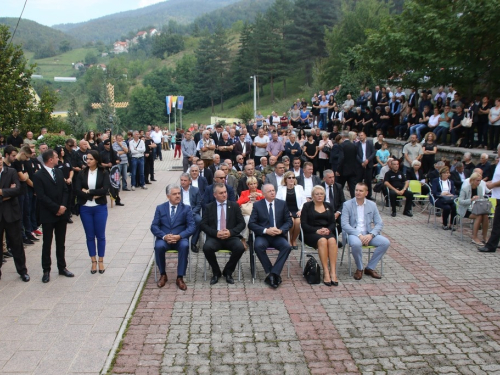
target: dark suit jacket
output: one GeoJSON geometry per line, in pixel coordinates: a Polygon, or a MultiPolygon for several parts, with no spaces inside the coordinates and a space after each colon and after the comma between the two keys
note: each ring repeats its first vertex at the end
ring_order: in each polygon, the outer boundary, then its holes
{"type": "MultiPolygon", "coordinates": [[[[297,178],[297,184],[302,186],[305,190],[305,185],[304,178],[305,178],[304,174],[303,174],[298,177],[297,178]]],[[[312,176],[313,186],[319,185],[321,184],[321,180],[317,175],[313,174],[312,176]]]]}
{"type": "MultiPolygon", "coordinates": [[[[334,211],[334,213],[338,211],[338,212],[342,212],[344,201],[345,203],[345,197],[344,192],[341,185],[340,184],[335,182],[333,186],[333,191],[334,197],[333,202],[329,202],[329,204],[333,207],[334,211]]],[[[329,190],[325,182],[322,182],[321,186],[322,186],[326,189],[324,190],[329,190]]]]}
{"type": "MultiPolygon", "coordinates": [[[[238,141],[234,143],[233,152],[235,156],[240,155],[243,153],[241,142],[238,139],[238,141]]],[[[250,142],[245,142],[246,148],[246,153],[245,160],[248,159],[252,152],[252,150],[250,142]]]]}
{"type": "Polygon", "coordinates": [[[88,195],[81,190],[84,189],[88,189],[88,176],[89,170],[88,168],[79,173],[75,181],[75,192],[77,196],[77,200],[79,205],[83,205],[94,196],[100,196],[94,201],[100,205],[104,205],[108,203],[106,197],[109,193],[110,184],[109,175],[108,171],[98,168],[97,171],[96,189],[90,190],[88,195]]]}
{"type": "MultiPolygon", "coordinates": [[[[441,184],[439,182],[439,178],[435,178],[432,182],[431,188],[432,190],[432,194],[433,196],[436,200],[440,198],[442,190],[441,188],[441,184]]],[[[450,179],[449,179],[451,187],[450,192],[451,194],[455,195],[458,193],[456,193],[453,181],[450,179]]]]}
{"type": "MultiPolygon", "coordinates": [[[[248,176],[244,175],[238,180],[237,193],[240,197],[243,191],[245,191],[249,189],[247,183],[246,184],[247,178],[247,177],[248,176]]],[[[261,190],[263,184],[262,180],[256,177],[258,185],[257,189],[260,190],[261,190]]]]}
{"type": "MultiPolygon", "coordinates": [[[[450,178],[453,182],[458,191],[459,190],[460,190],[463,183],[459,174],[456,170],[452,172],[451,173],[450,178]]],[[[469,170],[465,170],[464,168],[464,174],[466,178],[469,178],[471,173],[470,172],[469,170]]]]}
{"type": "MultiPolygon", "coordinates": [[[[246,224],[239,206],[236,202],[232,202],[228,200],[226,209],[226,228],[230,231],[231,237],[237,237],[245,228],[246,224]]],[[[201,229],[208,237],[217,238],[217,225],[218,221],[217,212],[217,201],[214,201],[207,205],[204,211],[201,223],[201,229]]]]}
{"type": "Polygon", "coordinates": [[[214,176],[215,174],[215,173],[217,170],[214,164],[209,165],[208,167],[211,171],[214,176]]]}
{"type": "Polygon", "coordinates": [[[222,132],[221,132],[219,137],[218,138],[218,134],[215,130],[214,133],[213,132],[210,136],[214,141],[216,146],[220,142],[218,141],[223,139],[222,136],[222,132]]]}
{"type": "MultiPolygon", "coordinates": [[[[205,209],[209,203],[210,203],[216,200],[213,194],[213,185],[209,185],[205,190],[202,203],[203,209],[205,209]]],[[[236,198],[232,187],[226,184],[225,184],[227,191],[227,200],[232,202],[236,202],[236,198]]]]}
{"type": "MultiPolygon", "coordinates": [[[[302,209],[301,214],[301,226],[305,234],[306,233],[315,233],[319,229],[323,226],[318,226],[313,219],[314,211],[314,207],[315,203],[311,201],[305,203],[302,209]]],[[[328,202],[324,202],[325,209],[331,212],[331,220],[328,227],[331,233],[335,234],[336,226],[336,222],[334,219],[334,215],[336,211],[328,202]]]]}
{"type": "Polygon", "coordinates": [[[204,177],[200,176],[198,178],[198,188],[200,192],[201,195],[203,196],[205,192],[207,186],[209,185],[207,181],[204,177]]]}
{"type": "MultiPolygon", "coordinates": [[[[266,199],[263,199],[254,203],[253,208],[248,224],[248,228],[254,232],[256,236],[269,236],[264,233],[264,229],[271,227],[269,220],[269,210],[266,199]]],[[[287,231],[294,225],[285,201],[283,201],[275,198],[273,206],[275,219],[275,227],[283,231],[281,235],[282,237],[287,238],[287,231]]]]}
{"type": "Polygon", "coordinates": [[[21,219],[21,212],[18,199],[17,198],[21,193],[20,182],[16,170],[7,166],[4,164],[1,172],[0,187],[2,190],[2,199],[0,202],[0,221],[11,223],[21,219]],[[12,183],[17,187],[11,188],[12,183]]]}
{"type": "Polygon", "coordinates": [[[170,234],[179,235],[183,238],[188,238],[195,233],[196,229],[195,223],[192,211],[190,207],[186,206],[181,202],[179,204],[176,211],[173,222],[171,221],[170,216],[171,207],[169,201],[156,207],[155,215],[151,227],[151,231],[158,239],[162,239],[165,235],[170,234]]]}
{"type": "MultiPolygon", "coordinates": [[[[198,188],[191,186],[189,188],[189,198],[191,209],[192,210],[194,214],[200,215],[202,204],[203,199],[198,188]]],[[[185,189],[181,188],[181,201],[183,201],[184,190],[185,189]]]]}
{"type": "Polygon", "coordinates": [[[68,190],[67,185],[64,181],[63,173],[60,169],[54,168],[57,182],[56,182],[46,169],[43,166],[39,171],[34,174],[33,179],[34,188],[37,199],[37,218],[39,223],[54,223],[60,220],[67,220],[68,210],[66,210],[64,215],[58,216],[56,215],[60,208],[60,206],[66,206],[68,199],[68,190]]]}
{"type": "MultiPolygon", "coordinates": [[[[374,162],[376,152],[374,146],[373,142],[369,139],[367,137],[366,144],[366,159],[370,161],[369,162],[366,168],[373,168],[373,160],[374,162]]],[[[360,164],[363,162],[363,157],[362,142],[359,142],[356,144],[357,148],[357,159],[360,164]]]]}
{"type": "Polygon", "coordinates": [[[209,168],[204,168],[203,171],[203,176],[199,175],[202,177],[204,177],[207,181],[207,185],[212,185],[213,183],[213,173],[211,169],[209,168]]]}
{"type": "Polygon", "coordinates": [[[357,159],[357,148],[355,144],[348,140],[341,143],[341,154],[339,164],[339,172],[342,177],[344,177],[358,174],[359,166],[357,159]]]}
{"type": "Polygon", "coordinates": [[[372,93],[371,100],[373,111],[376,106],[381,102],[380,101],[382,97],[382,93],[380,90],[378,93],[378,97],[377,94],[375,91],[372,93]]]}
{"type": "Polygon", "coordinates": [[[417,108],[418,97],[418,93],[416,91],[415,93],[411,92],[408,98],[408,105],[409,107],[413,107],[417,108]]]}
{"type": "Polygon", "coordinates": [[[424,175],[421,169],[419,170],[419,174],[418,179],[413,168],[409,168],[407,171],[406,175],[406,179],[409,180],[416,180],[420,181],[420,180],[424,179],[424,175]]]}

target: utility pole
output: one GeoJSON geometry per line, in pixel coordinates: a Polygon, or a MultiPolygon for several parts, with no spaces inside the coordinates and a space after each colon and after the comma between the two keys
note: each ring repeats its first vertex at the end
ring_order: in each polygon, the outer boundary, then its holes
{"type": "Polygon", "coordinates": [[[256,84],[256,80],[257,76],[255,75],[254,75],[249,78],[253,78],[254,92],[254,119],[256,118],[257,112],[257,97],[256,84]]]}

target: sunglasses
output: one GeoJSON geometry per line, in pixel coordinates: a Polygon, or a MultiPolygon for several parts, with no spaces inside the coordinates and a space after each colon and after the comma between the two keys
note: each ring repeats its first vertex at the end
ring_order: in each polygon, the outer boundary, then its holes
{"type": "Polygon", "coordinates": [[[291,179],[296,179],[296,177],[289,177],[286,179],[293,180],[291,179]]]}

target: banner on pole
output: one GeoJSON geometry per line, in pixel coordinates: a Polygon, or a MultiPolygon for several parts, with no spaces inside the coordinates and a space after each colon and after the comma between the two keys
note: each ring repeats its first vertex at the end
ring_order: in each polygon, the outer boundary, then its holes
{"type": "Polygon", "coordinates": [[[176,109],[174,108],[176,108],[177,98],[179,97],[175,96],[172,96],[172,108],[176,109]]]}
{"type": "Polygon", "coordinates": [[[166,96],[166,100],[167,114],[171,115],[171,109],[172,99],[171,101],[172,97],[170,96],[166,96]]]}
{"type": "Polygon", "coordinates": [[[184,96],[178,96],[177,99],[177,108],[180,110],[184,109],[183,108],[184,96]]]}

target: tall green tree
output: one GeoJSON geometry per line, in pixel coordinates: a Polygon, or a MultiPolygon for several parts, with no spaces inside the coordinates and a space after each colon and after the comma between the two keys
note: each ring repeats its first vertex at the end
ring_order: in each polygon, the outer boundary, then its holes
{"type": "Polygon", "coordinates": [[[220,101],[221,112],[224,109],[224,97],[232,88],[232,78],[230,74],[230,59],[229,42],[227,32],[219,23],[212,35],[212,45],[214,56],[213,66],[215,69],[214,74],[216,81],[216,87],[220,101]]]}
{"type": "Polygon", "coordinates": [[[195,81],[200,93],[210,99],[212,113],[215,113],[215,99],[218,95],[217,75],[218,75],[216,68],[216,61],[215,52],[213,46],[213,39],[211,35],[207,35],[200,40],[199,47],[195,50],[196,62],[197,60],[196,68],[197,74],[195,78],[195,81]]]}
{"type": "Polygon", "coordinates": [[[73,135],[79,137],[83,136],[86,130],[84,123],[83,117],[79,114],[77,106],[76,100],[73,96],[70,101],[70,105],[68,111],[66,121],[70,127],[73,135]]]}
{"type": "Polygon", "coordinates": [[[9,43],[11,34],[10,34],[8,26],[0,25],[0,96],[1,100],[0,111],[0,125],[3,130],[10,130],[24,123],[26,117],[32,107],[33,97],[30,91],[30,79],[35,70],[35,65],[28,65],[20,46],[9,43]]]}
{"type": "Polygon", "coordinates": [[[163,115],[165,106],[165,102],[163,102],[158,99],[158,95],[154,88],[147,86],[145,87],[135,87],[132,91],[130,97],[130,102],[127,114],[127,121],[130,126],[141,128],[145,127],[147,125],[162,123],[166,120],[163,115]]]}
{"type": "Polygon", "coordinates": [[[477,91],[486,91],[493,93],[498,89],[500,80],[500,62],[498,55],[500,48],[500,28],[491,26],[498,24],[497,16],[500,5],[500,0],[491,0],[486,2],[479,0],[458,0],[438,3],[431,0],[407,0],[404,4],[404,9],[401,15],[382,18],[380,30],[369,33],[367,42],[363,47],[359,66],[370,71],[373,75],[391,82],[398,82],[404,86],[429,87],[451,83],[464,94],[470,97],[477,91]]]}
{"type": "Polygon", "coordinates": [[[116,113],[116,109],[111,106],[111,99],[105,86],[103,84],[101,91],[101,101],[100,99],[101,106],[98,110],[97,119],[96,117],[97,130],[101,132],[108,128],[112,128],[115,133],[120,127],[121,122],[120,119],[116,113]]]}

